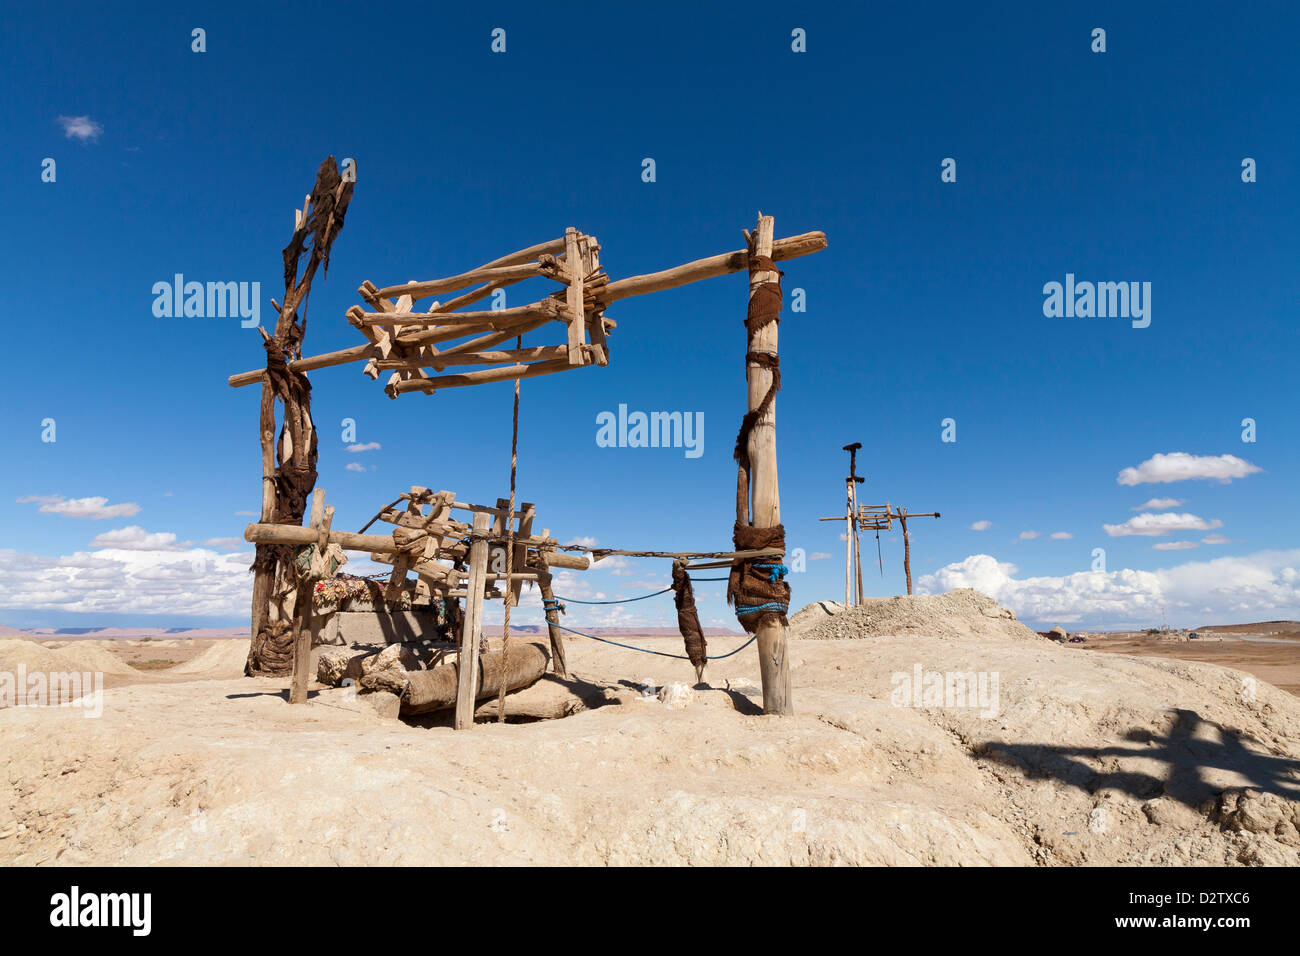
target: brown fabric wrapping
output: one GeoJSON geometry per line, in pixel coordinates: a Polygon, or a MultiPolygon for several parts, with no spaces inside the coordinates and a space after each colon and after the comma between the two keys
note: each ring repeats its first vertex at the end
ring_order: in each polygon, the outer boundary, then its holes
{"type": "Polygon", "coordinates": [[[672,569],[672,586],[675,593],[675,604],[677,611],[679,630],[683,638],[686,653],[691,663],[698,669],[703,667],[707,659],[707,644],[700,625],[694,598],[692,582],[684,564],[680,562],[675,562],[672,569]]]}
{"type": "MultiPolygon", "coordinates": [[[[788,610],[791,592],[789,584],[779,576],[774,582],[771,569],[755,567],[755,564],[780,564],[779,558],[737,560],[732,564],[728,582],[727,602],[737,608],[762,606],[775,603],[788,610]]],[[[767,528],[756,528],[737,522],[733,530],[733,541],[737,551],[778,548],[785,551],[785,534],[783,524],[767,528]]],[[[746,614],[737,614],[738,621],[746,631],[752,633],[757,630],[760,622],[775,614],[782,624],[788,624],[785,610],[772,610],[746,614]]]]}
{"type": "MultiPolygon", "coordinates": [[[[743,417],[733,452],[738,467],[736,497],[736,519],[733,531],[733,544],[737,551],[785,548],[784,528],[781,524],[770,528],[751,527],[749,490],[751,465],[748,450],[749,437],[756,422],[770,409],[781,386],[779,357],[774,354],[750,351],[746,356],[746,365],[757,365],[771,371],[771,384],[758,406],[743,417]]],[[[783,579],[771,580],[772,574],[769,568],[754,568],[754,560],[736,560],[732,565],[728,581],[727,602],[738,609],[773,604],[788,610],[791,588],[783,579]]],[[[782,302],[781,273],[771,258],[754,254],[757,232],[750,237],[748,265],[750,275],[759,272],[776,272],[779,278],[774,282],[766,282],[754,288],[750,297],[746,321],[747,333],[751,336],[771,322],[779,322],[782,302]]],[[[774,614],[783,625],[787,623],[785,610],[737,614],[737,619],[747,632],[754,633],[762,621],[774,614]]],[[[759,559],[759,564],[777,564],[779,559],[759,559]]]]}

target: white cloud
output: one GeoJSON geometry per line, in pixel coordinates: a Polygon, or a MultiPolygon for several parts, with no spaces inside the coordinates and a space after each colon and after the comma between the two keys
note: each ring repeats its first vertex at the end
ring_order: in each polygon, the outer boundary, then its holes
{"type": "Polygon", "coordinates": [[[345,470],[352,472],[356,472],[361,473],[365,471],[365,467],[361,464],[356,462],[350,462],[345,465],[345,470]]]}
{"type": "Polygon", "coordinates": [[[1040,532],[1033,530],[1020,532],[1019,540],[1031,540],[1040,537],[1040,532]]]}
{"type": "Polygon", "coordinates": [[[345,447],[347,452],[354,453],[360,453],[373,450],[379,450],[382,445],[378,442],[371,442],[362,444],[351,444],[345,447]]]}
{"type": "Polygon", "coordinates": [[[1263,471],[1262,469],[1238,457],[1226,454],[1219,456],[1197,456],[1182,452],[1168,453],[1159,453],[1136,467],[1129,467],[1122,470],[1117,477],[1118,484],[1131,486],[1146,483],[1165,483],[1186,480],[1216,480],[1222,483],[1263,471]]]}
{"type": "Polygon", "coordinates": [[[1058,531],[1050,534],[1050,538],[1057,540],[1067,540],[1071,539],[1075,536],[1070,532],[1058,531]]]}
{"type": "Polygon", "coordinates": [[[1165,536],[1175,531],[1210,530],[1222,527],[1223,522],[1217,519],[1208,520],[1192,514],[1166,513],[1142,513],[1118,525],[1103,524],[1103,528],[1110,537],[1139,535],[1144,536],[1165,536]]]}
{"type": "Polygon", "coordinates": [[[244,549],[251,546],[241,538],[227,537],[220,537],[203,540],[203,545],[219,551],[235,551],[244,549]]]}
{"type": "Polygon", "coordinates": [[[0,575],[7,584],[0,592],[0,609],[43,609],[79,613],[166,615],[170,618],[194,616],[246,617],[251,593],[250,554],[218,554],[212,550],[196,549],[185,551],[145,551],[119,547],[55,557],[22,553],[9,549],[0,549],[0,575]]]}
{"type": "Polygon", "coordinates": [[[258,516],[258,513],[253,511],[247,510],[239,510],[234,512],[235,516],[248,517],[254,517],[258,516]]]}
{"type": "Polygon", "coordinates": [[[79,116],[61,116],[56,121],[62,128],[66,138],[85,142],[97,140],[103,131],[102,126],[87,115],[79,116]]]}
{"type": "Polygon", "coordinates": [[[58,494],[50,496],[28,496],[17,499],[18,503],[40,502],[39,512],[62,515],[68,517],[98,520],[121,517],[129,517],[138,514],[141,509],[137,503],[108,504],[108,499],[104,497],[91,497],[72,499],[66,499],[58,494]]]}
{"type": "Polygon", "coordinates": [[[1159,542],[1151,546],[1155,550],[1185,550],[1197,548],[1199,544],[1189,541],[1175,541],[1171,542],[1159,542]]]}
{"type": "Polygon", "coordinates": [[[1138,506],[1131,508],[1134,512],[1141,511],[1157,511],[1166,510],[1186,504],[1186,499],[1168,498],[1153,498],[1138,506]]]}
{"type": "Polygon", "coordinates": [[[833,556],[826,552],[814,552],[808,556],[808,560],[823,560],[831,558],[833,556]]]}
{"type": "Polygon", "coordinates": [[[98,534],[91,542],[91,547],[144,551],[177,551],[177,536],[171,532],[150,533],[138,525],[132,525],[98,534]]]}
{"type": "Polygon", "coordinates": [[[993,523],[988,520],[980,520],[970,524],[970,529],[976,531],[985,531],[992,527],[993,523]]]}
{"type": "Polygon", "coordinates": [[[578,546],[590,548],[597,545],[597,538],[590,536],[576,537],[564,543],[569,546],[578,546]]]}
{"type": "Polygon", "coordinates": [[[1231,539],[1220,534],[1215,533],[1202,538],[1202,543],[1209,545],[1216,545],[1230,543],[1231,539]]]}
{"type": "Polygon", "coordinates": [[[1085,624],[1098,628],[1118,628],[1150,624],[1165,606],[1187,626],[1300,617],[1300,548],[1191,562],[1161,570],[1083,571],[1060,577],[1016,578],[1017,567],[986,554],[975,554],[918,579],[918,591],[930,593],[970,586],[987,594],[1029,620],[1085,624]]]}

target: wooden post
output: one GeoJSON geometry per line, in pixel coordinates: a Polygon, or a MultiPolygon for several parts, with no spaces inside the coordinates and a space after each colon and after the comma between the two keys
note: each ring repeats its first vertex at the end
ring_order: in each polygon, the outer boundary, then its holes
{"type": "Polygon", "coordinates": [[[853,606],[851,586],[853,563],[853,549],[852,545],[854,530],[855,518],[853,512],[853,490],[851,481],[846,478],[846,506],[845,529],[846,560],[845,577],[845,606],[853,606]]]}
{"type": "Polygon", "coordinates": [[[585,365],[583,346],[585,342],[585,318],[583,288],[583,259],[579,247],[579,235],[575,227],[567,227],[566,232],[566,267],[571,276],[566,293],[566,303],[570,314],[568,318],[568,365],[585,365]]]}
{"type": "Polygon", "coordinates": [[[549,605],[545,613],[548,624],[553,670],[557,677],[567,680],[568,676],[563,634],[559,627],[559,615],[553,590],[551,577],[545,554],[539,552],[537,561],[542,566],[538,573],[538,581],[539,589],[545,605],[549,605]]]}
{"type": "Polygon", "coordinates": [[[906,511],[900,508],[900,521],[904,542],[904,563],[907,593],[909,596],[913,594],[912,579],[910,569],[910,541],[907,524],[907,515],[906,511]]]}
{"type": "MultiPolygon", "coordinates": [[[[748,452],[751,468],[751,525],[756,528],[768,528],[781,524],[775,424],[775,400],[762,415],[758,417],[749,433],[748,452]]],[[[787,648],[787,628],[773,615],[764,615],[756,631],[765,713],[771,715],[793,715],[787,648]]],[[[772,371],[758,363],[747,362],[748,411],[758,410],[772,383],[772,371]]],[[[778,354],[778,322],[771,321],[749,334],[747,353],[778,354]]],[[[754,251],[757,256],[772,256],[775,218],[759,214],[754,251]]],[[[751,274],[750,290],[751,297],[765,283],[779,281],[779,275],[759,272],[751,274]]]]}
{"type": "MultiPolygon", "coordinates": [[[[295,624],[292,679],[289,697],[289,704],[307,703],[308,698],[308,687],[310,680],[310,657],[312,641],[311,622],[314,609],[314,587],[317,575],[310,571],[300,578],[295,601],[294,616],[295,624]]],[[[313,493],[312,507],[310,515],[310,527],[318,532],[316,544],[318,558],[313,563],[313,568],[323,566],[323,552],[327,544],[333,509],[324,506],[325,490],[317,488],[313,493]]]]}
{"type": "Polygon", "coordinates": [[[857,517],[856,484],[854,484],[852,492],[852,506],[854,514],[853,531],[854,543],[853,543],[856,574],[856,588],[857,604],[862,605],[864,601],[864,592],[861,569],[859,524],[857,517]]]}
{"type": "Polygon", "coordinates": [[[467,593],[458,666],[458,689],[454,727],[458,730],[472,728],[478,684],[479,653],[483,610],[485,580],[488,557],[488,542],[481,536],[488,532],[490,519],[486,512],[475,512],[473,527],[474,538],[470,548],[470,573],[466,588],[467,593]]]}

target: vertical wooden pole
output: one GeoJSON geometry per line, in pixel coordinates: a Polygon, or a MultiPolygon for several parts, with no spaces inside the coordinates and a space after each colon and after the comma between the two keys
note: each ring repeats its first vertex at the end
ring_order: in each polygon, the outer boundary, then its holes
{"type": "MultiPolygon", "coordinates": [[[[751,525],[756,528],[770,528],[781,523],[775,423],[775,400],[765,413],[757,418],[748,438],[748,453],[751,465],[751,525]]],[[[765,714],[793,715],[787,648],[787,628],[773,615],[764,615],[756,631],[765,714]]],[[[758,410],[772,383],[772,371],[756,363],[747,362],[748,410],[758,410]]],[[[772,321],[750,333],[747,353],[778,354],[778,322],[772,321]]],[[[759,214],[754,252],[760,256],[772,256],[774,218],[759,214]]],[[[751,297],[763,283],[780,281],[777,273],[751,273],[750,290],[751,297]]]]}
{"type": "Polygon", "coordinates": [[[556,601],[552,587],[552,578],[544,555],[539,552],[538,559],[540,566],[538,577],[539,590],[545,604],[549,606],[545,613],[548,626],[552,656],[553,672],[562,679],[568,680],[567,662],[562,632],[559,627],[559,613],[555,606],[556,601]]]}
{"type": "Polygon", "coordinates": [[[912,578],[910,570],[910,540],[907,525],[907,515],[904,509],[899,508],[899,513],[900,520],[904,541],[904,559],[907,594],[911,596],[913,592],[912,585],[912,578]]]}
{"type": "Polygon", "coordinates": [[[579,246],[579,237],[576,228],[569,226],[566,230],[566,267],[571,277],[566,294],[566,303],[569,313],[568,320],[568,361],[571,366],[586,364],[583,346],[585,342],[584,280],[584,261],[579,246]]]}
{"type": "Polygon", "coordinates": [[[852,588],[853,550],[852,546],[853,532],[853,510],[852,499],[853,495],[852,482],[846,479],[846,513],[845,534],[846,556],[845,581],[845,602],[846,606],[852,606],[852,588]]]}
{"type": "Polygon", "coordinates": [[[856,573],[856,591],[857,605],[862,605],[864,598],[860,552],[860,543],[859,524],[857,518],[858,506],[856,496],[856,483],[853,483],[852,494],[852,506],[854,517],[853,525],[854,549],[854,558],[856,573]]]}
{"type": "Polygon", "coordinates": [[[458,690],[454,725],[457,730],[472,728],[479,679],[479,652],[488,556],[488,542],[481,537],[488,532],[490,519],[486,512],[475,512],[473,524],[474,539],[471,544],[469,558],[469,575],[466,587],[467,593],[458,666],[458,690]]]}
{"type": "MultiPolygon", "coordinates": [[[[314,586],[316,575],[309,572],[300,578],[296,594],[294,612],[295,627],[292,677],[289,698],[289,704],[307,703],[308,698],[308,687],[310,679],[310,657],[312,641],[311,620],[314,607],[314,586]]],[[[318,551],[323,551],[327,544],[329,526],[326,522],[325,491],[319,488],[314,490],[310,515],[310,527],[320,532],[316,544],[318,551]]],[[[318,559],[313,565],[321,566],[322,562],[318,559]]]]}

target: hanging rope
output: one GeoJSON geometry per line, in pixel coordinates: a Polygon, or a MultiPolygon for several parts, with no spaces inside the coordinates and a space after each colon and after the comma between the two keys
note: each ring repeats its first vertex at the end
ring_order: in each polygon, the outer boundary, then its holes
{"type": "MultiPolygon", "coordinates": [[[[682,660],[690,660],[687,656],[642,648],[587,634],[559,624],[552,625],[553,626],[582,637],[633,651],[682,660]]],[[[757,635],[753,635],[743,644],[732,651],[722,655],[710,656],[705,659],[712,661],[724,659],[732,656],[743,650],[756,640],[757,635]]]]}
{"type": "Polygon", "coordinates": [[[618,600],[587,601],[556,595],[556,597],[566,602],[589,605],[605,605],[627,603],[643,600],[663,594],[673,590],[672,586],[649,594],[631,598],[618,600]]]}
{"type": "MultiPolygon", "coordinates": [[[[503,655],[503,662],[507,659],[510,635],[511,606],[513,597],[513,577],[514,523],[517,465],[517,448],[519,413],[520,379],[516,377],[514,386],[512,420],[511,459],[509,488],[509,506],[505,517],[507,534],[506,553],[506,586],[504,590],[503,655]]],[[[503,678],[500,683],[497,703],[498,723],[503,723],[506,715],[504,702],[507,681],[503,678]]],[[[521,336],[516,337],[516,349],[521,348],[521,336]]]]}

